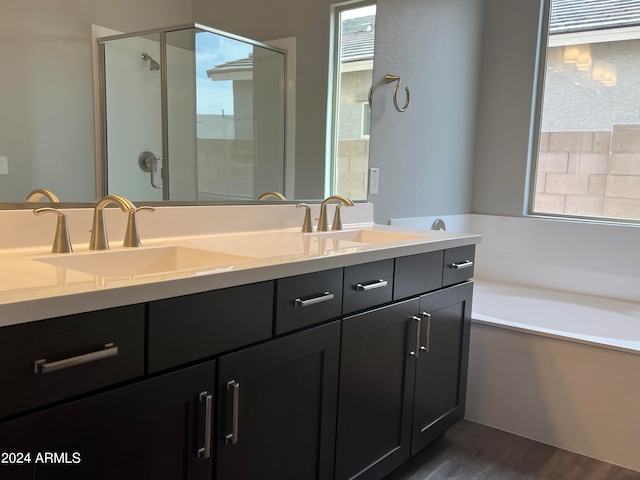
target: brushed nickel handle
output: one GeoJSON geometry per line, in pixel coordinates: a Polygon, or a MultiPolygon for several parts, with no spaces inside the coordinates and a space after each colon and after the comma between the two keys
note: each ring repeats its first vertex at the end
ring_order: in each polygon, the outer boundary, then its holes
{"type": "Polygon", "coordinates": [[[87,363],[106,358],[118,355],[118,347],[111,343],[106,343],[103,350],[101,350],[53,362],[47,362],[46,359],[40,359],[34,362],[34,373],[41,374],[45,374],[87,363]]]}
{"type": "Polygon", "coordinates": [[[456,270],[473,267],[474,263],[475,262],[468,260],[463,261],[465,262],[459,263],[452,263],[451,266],[452,269],[456,270]]]}
{"type": "Polygon", "coordinates": [[[197,451],[197,457],[207,459],[211,457],[211,441],[212,431],[211,427],[212,413],[212,404],[213,396],[206,391],[204,391],[199,394],[199,401],[201,405],[204,401],[205,411],[204,419],[205,423],[204,428],[204,446],[199,448],[197,451]]]}
{"type": "Polygon", "coordinates": [[[321,295],[309,298],[304,299],[300,298],[295,299],[294,303],[296,308],[300,308],[305,307],[324,302],[329,301],[334,299],[334,294],[326,291],[321,294],[321,295]]]}
{"type": "Polygon", "coordinates": [[[360,283],[356,284],[356,290],[359,291],[367,291],[379,288],[387,287],[388,283],[387,281],[383,279],[379,279],[379,280],[364,284],[360,283]]]}
{"type": "Polygon", "coordinates": [[[46,207],[36,209],[33,211],[35,215],[41,215],[47,213],[54,213],[58,215],[58,219],[52,249],[52,253],[71,253],[73,250],[69,235],[66,215],[62,212],[55,208],[46,207]]]}
{"type": "Polygon", "coordinates": [[[238,440],[238,426],[239,404],[239,395],[240,383],[235,381],[236,380],[232,380],[227,383],[227,391],[233,391],[232,408],[232,432],[225,436],[225,443],[229,445],[233,445],[237,444],[238,440]]]}
{"type": "Polygon", "coordinates": [[[420,346],[420,350],[426,352],[424,353],[428,353],[430,350],[431,326],[431,316],[428,312],[423,312],[422,314],[423,318],[427,318],[426,335],[426,339],[423,345],[420,346]]]}
{"type": "Polygon", "coordinates": [[[418,358],[420,353],[420,338],[421,322],[421,318],[417,316],[412,316],[411,319],[415,324],[416,326],[416,343],[415,350],[413,350],[409,352],[409,356],[413,357],[418,358]]]}

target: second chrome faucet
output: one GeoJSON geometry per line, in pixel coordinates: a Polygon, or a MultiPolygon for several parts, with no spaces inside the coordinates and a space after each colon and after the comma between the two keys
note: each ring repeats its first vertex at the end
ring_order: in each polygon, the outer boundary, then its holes
{"type": "Polygon", "coordinates": [[[89,247],[92,250],[108,250],[109,246],[103,211],[106,206],[113,204],[119,206],[122,211],[128,214],[127,228],[123,244],[124,247],[141,247],[135,216],[136,212],[141,210],[154,211],[155,209],[151,207],[137,207],[130,201],[124,197],[118,194],[112,194],[106,196],[97,202],[94,211],[93,222],[89,247]]]}
{"type": "Polygon", "coordinates": [[[333,195],[328,197],[322,202],[319,215],[317,231],[328,231],[327,211],[327,204],[335,201],[339,202],[336,208],[332,226],[332,230],[341,230],[342,228],[340,213],[340,207],[343,205],[350,206],[354,205],[353,201],[346,197],[341,195],[333,195]]]}

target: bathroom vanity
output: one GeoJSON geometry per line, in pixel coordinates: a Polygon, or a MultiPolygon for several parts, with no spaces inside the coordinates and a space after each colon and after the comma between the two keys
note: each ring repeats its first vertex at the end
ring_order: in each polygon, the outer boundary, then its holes
{"type": "MultiPolygon", "coordinates": [[[[272,242],[279,255],[260,255],[254,242],[256,258],[208,271],[197,269],[113,279],[44,262],[52,255],[30,253],[11,265],[31,261],[65,279],[57,294],[49,286],[29,291],[41,311],[51,309],[50,318],[7,319],[11,301],[0,304],[0,386],[0,478],[75,479],[149,478],[160,479],[311,479],[380,479],[428,445],[464,416],[474,252],[479,236],[403,230],[371,225],[350,231],[347,224],[344,231],[305,235],[291,229],[255,234],[266,243],[272,242]],[[96,304],[114,304],[100,309],[87,309],[86,298],[96,304]],[[285,255],[288,244],[297,246],[285,255]]],[[[220,234],[170,241],[174,244],[222,247],[220,234]]],[[[226,235],[226,243],[236,255],[247,255],[242,245],[248,234],[226,235]]],[[[165,240],[139,249],[158,249],[165,240]]]]}

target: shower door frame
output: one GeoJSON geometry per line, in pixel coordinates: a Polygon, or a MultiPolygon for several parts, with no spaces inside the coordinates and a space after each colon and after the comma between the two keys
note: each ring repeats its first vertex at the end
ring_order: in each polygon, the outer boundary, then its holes
{"type": "Polygon", "coordinates": [[[108,163],[107,130],[105,46],[107,42],[159,34],[160,52],[161,95],[162,174],[163,196],[164,202],[170,200],[169,178],[170,167],[168,129],[167,53],[166,37],[167,33],[190,29],[194,29],[215,34],[284,54],[285,67],[284,76],[285,81],[284,100],[284,122],[285,128],[283,182],[286,195],[293,194],[293,136],[289,133],[293,131],[294,119],[291,115],[296,107],[290,100],[295,94],[295,87],[289,82],[289,78],[291,65],[287,50],[265,43],[196,23],[188,23],[171,26],[127,33],[96,37],[97,53],[97,65],[94,61],[94,72],[98,80],[93,81],[97,99],[93,102],[96,109],[95,119],[96,123],[96,185],[97,197],[101,198],[108,194],[108,163]]]}

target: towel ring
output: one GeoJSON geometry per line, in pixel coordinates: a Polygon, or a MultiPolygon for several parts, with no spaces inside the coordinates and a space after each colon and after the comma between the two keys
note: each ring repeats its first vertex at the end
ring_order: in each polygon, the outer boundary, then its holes
{"type": "Polygon", "coordinates": [[[398,112],[405,112],[410,102],[410,93],[409,89],[405,85],[406,98],[405,103],[403,107],[399,107],[397,100],[398,89],[400,85],[401,81],[400,76],[393,75],[387,74],[385,78],[386,83],[396,82],[393,93],[393,102],[395,107],[398,112]]]}

